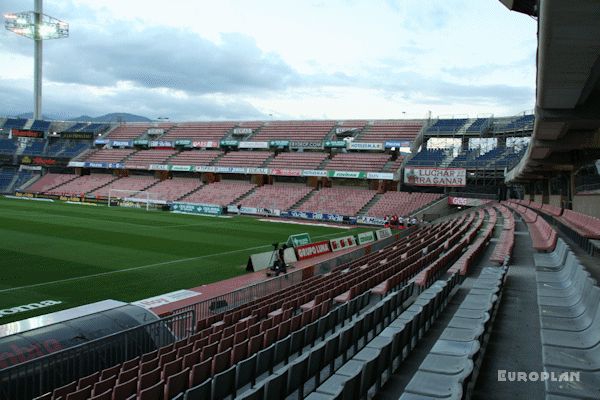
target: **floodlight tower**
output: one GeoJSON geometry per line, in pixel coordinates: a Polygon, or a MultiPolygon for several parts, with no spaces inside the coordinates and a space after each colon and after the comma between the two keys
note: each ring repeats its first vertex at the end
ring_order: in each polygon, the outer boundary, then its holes
{"type": "Polygon", "coordinates": [[[34,0],[34,11],[29,11],[7,14],[5,16],[5,28],[10,31],[17,34],[34,40],[34,111],[33,115],[34,119],[42,119],[42,72],[43,50],[43,40],[65,38],[69,36],[69,28],[68,23],[59,20],[50,16],[43,14],[42,0],[34,0]]]}

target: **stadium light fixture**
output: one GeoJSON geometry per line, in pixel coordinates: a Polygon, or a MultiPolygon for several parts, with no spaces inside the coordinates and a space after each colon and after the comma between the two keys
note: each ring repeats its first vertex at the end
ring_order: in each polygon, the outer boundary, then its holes
{"type": "Polygon", "coordinates": [[[42,119],[42,78],[43,40],[67,38],[69,35],[69,25],[65,22],[42,13],[42,0],[34,0],[34,11],[27,11],[15,13],[5,14],[5,28],[10,31],[18,35],[34,40],[34,111],[33,115],[34,119],[42,119]]]}

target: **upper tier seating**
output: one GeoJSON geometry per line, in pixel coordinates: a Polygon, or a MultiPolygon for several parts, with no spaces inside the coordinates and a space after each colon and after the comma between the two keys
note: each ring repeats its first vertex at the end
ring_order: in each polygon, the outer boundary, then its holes
{"type": "Polygon", "coordinates": [[[42,155],[46,146],[46,141],[44,140],[29,140],[26,147],[25,148],[22,153],[22,154],[29,155],[42,155]]]}
{"type": "Polygon", "coordinates": [[[233,151],[226,154],[220,159],[219,159],[215,165],[219,166],[228,167],[262,167],[264,163],[273,153],[266,151],[233,151]]]}
{"type": "Polygon", "coordinates": [[[129,157],[125,162],[126,168],[133,168],[137,167],[148,168],[150,164],[165,164],[166,160],[173,155],[178,152],[175,150],[140,150],[129,157]]]}
{"type": "Polygon", "coordinates": [[[161,137],[161,140],[182,140],[184,139],[202,141],[218,141],[224,137],[236,124],[233,122],[209,122],[205,123],[182,123],[175,126],[168,131],[165,135],[161,137]]]}
{"type": "Polygon", "coordinates": [[[277,184],[273,185],[265,185],[258,188],[247,197],[241,200],[240,204],[245,207],[262,208],[276,209],[283,211],[289,210],[291,207],[312,191],[312,188],[304,185],[294,185],[277,184]]]}
{"type": "Polygon", "coordinates": [[[212,161],[224,153],[220,151],[214,150],[193,150],[191,151],[183,151],[167,160],[168,164],[175,165],[184,165],[201,166],[205,166],[210,165],[212,161]]]}
{"type": "Polygon", "coordinates": [[[388,154],[374,153],[340,153],[335,155],[331,161],[324,167],[329,170],[356,171],[378,172],[383,171],[385,164],[389,161],[390,157],[388,154]]]}
{"type": "Polygon", "coordinates": [[[8,167],[10,168],[0,168],[0,192],[5,193],[12,193],[15,189],[19,189],[25,183],[33,178],[36,172],[27,170],[21,171],[8,167]]]}
{"type": "Polygon", "coordinates": [[[152,176],[131,176],[118,179],[112,182],[108,185],[94,191],[89,194],[97,197],[108,197],[111,189],[117,190],[140,191],[147,188],[157,182],[157,179],[152,176]]]}
{"type": "Polygon", "coordinates": [[[33,131],[38,131],[45,132],[49,131],[51,123],[50,121],[38,120],[34,120],[34,121],[29,129],[33,131]]]}
{"type": "Polygon", "coordinates": [[[13,180],[16,173],[16,169],[10,168],[1,168],[0,171],[0,192],[7,192],[13,180]]]}
{"type": "Polygon", "coordinates": [[[535,115],[524,115],[513,120],[508,123],[503,125],[498,124],[493,128],[497,132],[508,132],[515,131],[532,130],[534,125],[535,119],[535,115]]]}
{"type": "Polygon", "coordinates": [[[36,181],[31,185],[25,189],[26,192],[33,193],[43,193],[53,188],[63,184],[78,177],[72,174],[60,174],[48,173],[36,181]]]}
{"type": "Polygon", "coordinates": [[[428,128],[428,132],[433,133],[453,133],[457,131],[464,126],[468,119],[440,119],[433,124],[433,125],[428,128]]]}
{"type": "Polygon", "coordinates": [[[101,149],[87,153],[82,161],[89,162],[96,162],[117,163],[121,162],[129,156],[134,153],[135,150],[129,149],[101,149]]]}
{"type": "Polygon", "coordinates": [[[17,146],[16,142],[10,139],[0,139],[0,154],[13,154],[16,152],[17,146]]]}
{"type": "Polygon", "coordinates": [[[446,156],[446,151],[442,149],[433,149],[435,150],[424,149],[418,153],[410,160],[407,163],[408,166],[439,166],[446,156]]]}
{"type": "Polygon", "coordinates": [[[137,138],[146,132],[150,128],[154,126],[150,124],[129,124],[127,125],[120,125],[110,132],[105,138],[115,140],[133,140],[137,138]]]}
{"type": "Polygon", "coordinates": [[[334,188],[324,188],[314,193],[297,209],[301,211],[335,214],[350,216],[355,216],[375,195],[377,191],[350,188],[336,187],[334,188]]]}
{"type": "Polygon", "coordinates": [[[79,196],[84,193],[92,192],[103,186],[104,186],[117,179],[117,177],[109,174],[92,174],[90,175],[84,175],[48,191],[47,192],[48,194],[61,195],[70,195],[79,196]]]}
{"type": "Polygon", "coordinates": [[[405,141],[413,141],[422,128],[422,123],[410,121],[375,121],[372,125],[368,125],[357,140],[359,142],[379,142],[404,140],[405,141]]]}
{"type": "Polygon", "coordinates": [[[164,180],[154,185],[137,196],[139,198],[146,198],[145,192],[152,193],[148,197],[152,200],[161,200],[166,202],[170,202],[178,200],[190,193],[198,189],[202,186],[202,182],[198,179],[194,178],[185,178],[175,177],[173,178],[164,180]]]}
{"type": "Polygon", "coordinates": [[[212,204],[222,206],[226,206],[230,204],[235,200],[253,189],[255,185],[247,182],[237,181],[222,181],[206,185],[199,190],[183,198],[181,201],[185,202],[205,204],[212,204]]]}
{"type": "Polygon", "coordinates": [[[302,141],[322,141],[334,126],[334,121],[273,121],[265,124],[257,134],[253,136],[251,140],[256,141],[264,141],[282,139],[302,141]]]}
{"type": "Polygon", "coordinates": [[[432,193],[413,193],[389,191],[381,195],[381,197],[366,213],[367,215],[382,218],[388,215],[408,216],[428,204],[440,198],[443,195],[432,193]]]}
{"type": "Polygon", "coordinates": [[[27,122],[27,119],[21,118],[7,118],[5,122],[1,127],[3,129],[7,131],[11,129],[23,129],[23,128],[27,122]]]}
{"type": "Polygon", "coordinates": [[[284,152],[276,156],[268,165],[268,167],[273,168],[309,169],[317,169],[322,162],[327,158],[327,154],[320,152],[284,152]]]}
{"type": "Polygon", "coordinates": [[[490,118],[477,118],[469,127],[466,131],[470,133],[477,132],[482,132],[489,128],[491,122],[490,118]]]}

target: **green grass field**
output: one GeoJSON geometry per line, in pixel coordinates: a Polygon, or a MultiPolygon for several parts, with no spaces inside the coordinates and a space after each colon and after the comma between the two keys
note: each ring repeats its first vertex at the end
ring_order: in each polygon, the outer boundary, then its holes
{"type": "Polygon", "coordinates": [[[135,301],[174,290],[190,288],[243,274],[249,254],[270,250],[274,241],[284,242],[290,234],[306,232],[314,239],[324,239],[365,230],[346,230],[325,227],[263,222],[251,217],[222,218],[186,215],[134,209],[83,206],[57,202],[51,203],[0,198],[0,310],[43,300],[63,301],[60,305],[0,318],[1,324],[108,298],[125,301],[135,301]]]}

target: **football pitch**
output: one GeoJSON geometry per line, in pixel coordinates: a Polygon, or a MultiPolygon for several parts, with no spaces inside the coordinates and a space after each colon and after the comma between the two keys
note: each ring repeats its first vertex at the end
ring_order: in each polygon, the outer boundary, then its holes
{"type": "Polygon", "coordinates": [[[112,299],[130,302],[172,291],[199,286],[246,273],[245,267],[249,254],[270,250],[273,242],[283,242],[292,234],[308,232],[313,240],[330,238],[366,230],[264,222],[252,217],[227,218],[184,215],[165,212],[100,206],[96,207],[55,202],[51,203],[0,198],[0,310],[45,300],[62,301],[60,305],[0,317],[0,325],[5,323],[105,299],[112,299]]]}

